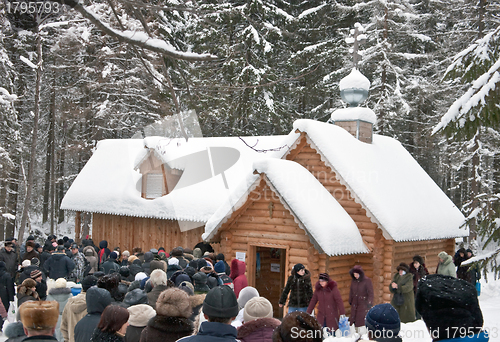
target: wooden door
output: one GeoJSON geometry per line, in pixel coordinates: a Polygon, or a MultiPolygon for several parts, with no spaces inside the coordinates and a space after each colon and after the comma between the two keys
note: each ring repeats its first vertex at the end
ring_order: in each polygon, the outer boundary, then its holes
{"type": "Polygon", "coordinates": [[[282,289],[284,288],[286,259],[286,249],[256,246],[254,259],[255,261],[255,279],[254,283],[256,288],[261,296],[266,298],[273,304],[273,317],[278,318],[283,317],[283,308],[279,308],[278,304],[282,289]]]}

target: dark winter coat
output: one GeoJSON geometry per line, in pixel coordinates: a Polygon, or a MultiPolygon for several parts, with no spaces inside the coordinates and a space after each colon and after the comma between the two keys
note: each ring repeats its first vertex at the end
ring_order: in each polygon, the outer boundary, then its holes
{"type": "Polygon", "coordinates": [[[18,309],[24,302],[31,301],[35,301],[39,300],[39,296],[37,292],[35,291],[34,293],[31,289],[24,287],[26,286],[19,286],[18,289],[17,293],[18,303],[18,309]]]}
{"type": "Polygon", "coordinates": [[[137,327],[130,325],[127,328],[126,333],[124,339],[125,342],[139,342],[141,337],[141,334],[145,327],[137,327]]]}
{"type": "Polygon", "coordinates": [[[148,324],[141,334],[140,342],[155,342],[159,341],[164,342],[174,342],[183,337],[190,336],[193,332],[193,324],[189,319],[181,317],[172,317],[157,315],[149,320],[148,324]]]}
{"type": "Polygon", "coordinates": [[[177,265],[168,265],[166,274],[168,279],[171,279],[172,275],[178,271],[182,271],[183,268],[181,266],[177,265]]]}
{"type": "Polygon", "coordinates": [[[112,258],[109,259],[100,265],[99,270],[107,274],[118,272],[119,272],[120,266],[116,259],[110,259],[112,258]]]}
{"type": "Polygon", "coordinates": [[[237,330],[232,326],[228,324],[219,323],[213,322],[203,322],[197,334],[180,339],[179,342],[235,342],[237,337],[237,330]]]}
{"type": "Polygon", "coordinates": [[[134,276],[134,278],[136,274],[144,271],[141,265],[141,261],[137,259],[129,266],[129,268],[130,274],[134,276]]]}
{"type": "Polygon", "coordinates": [[[46,280],[46,277],[43,270],[38,267],[39,266],[33,265],[29,265],[31,266],[24,267],[22,272],[20,274],[18,282],[21,283],[25,280],[25,279],[30,278],[31,274],[32,271],[36,270],[40,270],[42,273],[42,279],[46,280]]]}
{"type": "Polygon", "coordinates": [[[39,284],[38,281],[36,285],[36,290],[40,298],[40,300],[46,300],[47,296],[47,290],[48,288],[45,280],[43,278],[42,280],[39,284]]]}
{"type": "Polygon", "coordinates": [[[10,274],[13,279],[15,279],[17,271],[18,262],[17,258],[17,254],[13,248],[9,253],[4,247],[0,251],[0,261],[4,261],[6,265],[6,271],[10,274]]]}
{"type": "Polygon", "coordinates": [[[407,273],[401,276],[398,271],[394,276],[392,280],[391,285],[389,285],[390,292],[394,294],[398,293],[403,295],[404,299],[404,303],[401,305],[396,305],[394,295],[391,301],[391,305],[395,308],[399,315],[402,323],[414,322],[416,318],[415,309],[415,305],[413,287],[413,274],[407,273]],[[397,289],[392,288],[392,281],[398,285],[397,289]]]}
{"type": "Polygon", "coordinates": [[[9,272],[7,272],[6,267],[2,264],[0,267],[0,298],[6,310],[9,310],[10,301],[14,301],[14,297],[15,293],[14,284],[13,280],[9,272]]]}
{"type": "Polygon", "coordinates": [[[91,286],[86,293],[87,311],[87,315],[82,318],[76,325],[74,330],[75,342],[89,342],[91,337],[99,322],[102,314],[107,305],[111,304],[111,296],[108,290],[91,286]]]}
{"type": "Polygon", "coordinates": [[[123,342],[124,338],[116,334],[117,333],[104,332],[97,328],[94,331],[90,340],[92,342],[123,342]]]}
{"type": "Polygon", "coordinates": [[[464,266],[460,265],[465,261],[468,260],[467,254],[465,250],[466,249],[461,248],[456,252],[454,257],[453,260],[454,263],[457,268],[456,275],[457,273],[457,278],[462,279],[467,281],[471,280],[467,277],[469,276],[467,272],[469,268],[468,264],[464,266]],[[463,257],[460,256],[460,253],[463,253],[463,257]]]}
{"type": "Polygon", "coordinates": [[[425,265],[421,263],[418,269],[415,268],[414,263],[411,263],[410,266],[409,272],[414,275],[413,276],[413,289],[415,294],[417,290],[418,281],[425,276],[429,274],[429,272],[425,265]]]}
{"type": "Polygon", "coordinates": [[[311,314],[318,302],[318,308],[316,318],[322,327],[326,319],[326,327],[333,328],[334,331],[338,329],[338,324],[340,315],[345,315],[344,305],[336,282],[330,279],[325,287],[322,287],[319,281],[315,284],[315,291],[307,309],[307,313],[311,314]]]}
{"type": "Polygon", "coordinates": [[[272,342],[272,336],[274,329],[282,323],[279,320],[271,317],[272,318],[261,318],[247,322],[238,328],[238,339],[243,342],[272,342]]]}
{"type": "MultiPolygon", "coordinates": [[[[288,279],[279,301],[279,304],[285,304],[289,293],[290,295],[288,305],[290,307],[308,307],[310,301],[313,296],[313,293],[311,281],[311,275],[309,271],[305,270],[304,276],[297,275],[292,269],[292,275],[288,279]]],[[[231,264],[231,270],[233,267],[231,264]]]]}
{"type": "Polygon", "coordinates": [[[30,252],[25,252],[22,256],[21,262],[25,260],[30,260],[30,262],[32,258],[36,258],[39,259],[40,257],[38,251],[37,253],[34,249],[30,252]]]}
{"type": "Polygon", "coordinates": [[[235,259],[233,259],[231,263],[231,272],[230,277],[233,281],[234,287],[233,289],[235,293],[238,299],[239,293],[244,287],[248,286],[248,281],[245,274],[246,268],[246,264],[242,261],[235,259]]]}
{"type": "Polygon", "coordinates": [[[146,252],[144,255],[144,261],[142,265],[142,268],[145,273],[149,276],[151,272],[150,267],[150,262],[153,261],[154,258],[153,253],[150,252],[146,252]]]}
{"type": "Polygon", "coordinates": [[[22,341],[37,342],[42,342],[53,341],[57,341],[57,339],[55,337],[46,335],[34,335],[36,336],[27,337],[22,341]]]}
{"type": "Polygon", "coordinates": [[[44,272],[45,274],[44,264],[47,259],[50,258],[51,255],[52,254],[45,250],[40,254],[40,259],[39,257],[40,262],[39,266],[43,273],[44,272]]]}
{"type": "Polygon", "coordinates": [[[154,308],[156,311],[156,303],[161,293],[162,292],[171,287],[167,285],[158,285],[154,287],[153,288],[149,293],[147,293],[148,300],[148,304],[154,308]]]}
{"type": "Polygon", "coordinates": [[[351,306],[350,324],[353,324],[358,327],[364,326],[366,314],[373,304],[374,297],[373,290],[373,285],[371,279],[367,277],[360,266],[355,266],[349,272],[352,278],[349,297],[349,303],[351,306]],[[359,273],[359,279],[355,279],[354,273],[359,273]]]}
{"type": "Polygon", "coordinates": [[[45,261],[44,266],[45,269],[48,273],[48,277],[55,280],[59,278],[67,278],[75,266],[74,262],[63,252],[53,253],[50,258],[45,261]]]}

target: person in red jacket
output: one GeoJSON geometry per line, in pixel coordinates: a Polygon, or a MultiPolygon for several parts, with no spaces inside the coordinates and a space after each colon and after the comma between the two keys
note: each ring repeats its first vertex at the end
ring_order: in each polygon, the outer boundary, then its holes
{"type": "Polygon", "coordinates": [[[324,327],[328,327],[331,332],[335,332],[338,328],[338,324],[340,315],[345,315],[345,311],[340,292],[335,281],[331,279],[327,273],[320,273],[318,282],[315,285],[315,291],[307,309],[307,313],[311,314],[318,302],[317,318],[318,322],[324,327]]]}
{"type": "Polygon", "coordinates": [[[349,272],[352,278],[349,299],[349,303],[351,306],[351,321],[350,323],[355,325],[355,327],[364,327],[365,323],[365,317],[369,309],[372,307],[374,298],[372,281],[364,273],[360,265],[356,265],[349,272]]]}
{"type": "Polygon", "coordinates": [[[246,264],[242,261],[235,259],[233,259],[231,263],[231,268],[230,277],[233,281],[234,287],[234,294],[235,292],[237,299],[238,297],[240,292],[244,287],[248,286],[248,282],[245,274],[246,268],[246,264]]]}

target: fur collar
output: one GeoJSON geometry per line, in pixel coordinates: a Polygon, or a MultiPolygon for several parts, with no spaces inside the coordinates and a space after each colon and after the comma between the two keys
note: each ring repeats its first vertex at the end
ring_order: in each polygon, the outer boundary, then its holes
{"type": "Polygon", "coordinates": [[[49,295],[56,295],[65,294],[69,294],[71,293],[71,289],[69,288],[51,288],[49,291],[49,295]]]}
{"type": "Polygon", "coordinates": [[[337,283],[333,280],[331,278],[328,282],[327,286],[324,289],[321,285],[319,281],[316,282],[315,287],[315,291],[319,291],[323,289],[325,290],[328,289],[331,291],[336,287],[337,287],[337,283]]]}
{"type": "Polygon", "coordinates": [[[238,338],[244,338],[256,331],[265,328],[270,328],[274,330],[277,327],[282,323],[279,320],[271,317],[272,318],[261,318],[245,323],[238,328],[238,338]]]}
{"type": "Polygon", "coordinates": [[[148,325],[147,326],[166,333],[193,332],[193,324],[188,318],[163,316],[157,315],[149,320],[148,325]]]}
{"type": "Polygon", "coordinates": [[[204,300],[206,296],[206,294],[197,294],[189,297],[190,298],[191,306],[194,308],[200,305],[202,305],[204,300]]]}
{"type": "Polygon", "coordinates": [[[311,276],[311,274],[306,268],[305,272],[306,273],[302,276],[297,275],[292,269],[292,277],[296,279],[296,280],[301,279],[306,281],[310,280],[311,276]]]}

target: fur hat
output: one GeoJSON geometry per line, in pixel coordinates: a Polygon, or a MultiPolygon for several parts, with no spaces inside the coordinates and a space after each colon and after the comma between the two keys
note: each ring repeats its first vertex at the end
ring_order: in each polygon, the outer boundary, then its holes
{"type": "Polygon", "coordinates": [[[67,283],[66,279],[62,278],[58,278],[55,282],[54,287],[57,288],[65,288],[67,287],[67,283]]]}
{"type": "Polygon", "coordinates": [[[253,298],[255,297],[259,297],[259,293],[257,289],[251,286],[245,286],[240,292],[238,298],[238,304],[241,310],[242,309],[243,309],[248,301],[253,298]]]}
{"type": "Polygon", "coordinates": [[[30,277],[31,279],[35,279],[39,277],[40,276],[42,276],[42,272],[41,271],[37,269],[38,270],[32,270],[34,271],[30,272],[30,277]]]}
{"type": "Polygon", "coordinates": [[[29,301],[22,304],[19,309],[20,313],[20,317],[24,327],[27,329],[40,330],[51,329],[55,327],[57,323],[59,316],[59,303],[56,301],[29,301]]]}
{"type": "Polygon", "coordinates": [[[122,252],[122,256],[130,256],[130,252],[127,250],[126,250],[122,252]]]}
{"type": "Polygon", "coordinates": [[[369,310],[365,318],[365,324],[372,336],[369,335],[370,338],[392,338],[397,336],[400,330],[401,326],[401,322],[398,314],[394,307],[391,304],[385,303],[376,305],[369,310]],[[380,335],[384,333],[385,330],[385,335],[380,335]]]}
{"type": "Polygon", "coordinates": [[[230,287],[225,285],[221,285],[214,288],[209,291],[206,296],[203,303],[203,312],[208,316],[222,318],[229,318],[236,317],[239,312],[238,304],[235,293],[230,287]]]}
{"type": "Polygon", "coordinates": [[[12,241],[5,241],[4,243],[4,247],[10,247],[8,246],[12,247],[13,245],[12,241]]]}
{"type": "Polygon", "coordinates": [[[176,317],[180,317],[189,318],[192,314],[192,309],[188,294],[184,291],[178,288],[173,287],[165,290],[160,294],[156,303],[156,308],[157,314],[161,316],[176,317]]]}
{"type": "Polygon", "coordinates": [[[129,317],[128,322],[131,326],[138,327],[145,327],[150,319],[156,316],[156,312],[150,305],[144,304],[138,304],[128,307],[127,309],[129,312],[129,317]]]}
{"type": "Polygon", "coordinates": [[[319,274],[319,280],[322,280],[329,281],[330,279],[329,275],[326,273],[323,273],[319,274]]]}
{"type": "Polygon", "coordinates": [[[396,267],[397,271],[403,270],[404,271],[407,273],[409,272],[409,267],[406,263],[402,262],[396,267]]]}
{"type": "Polygon", "coordinates": [[[21,265],[23,268],[27,267],[31,265],[31,261],[29,260],[23,260],[21,265]]]}
{"type": "Polygon", "coordinates": [[[193,253],[193,257],[196,258],[201,258],[202,256],[202,250],[199,248],[194,248],[193,253]]]}
{"type": "Polygon", "coordinates": [[[273,342],[321,342],[323,339],[322,327],[314,317],[304,312],[297,311],[289,314],[284,317],[280,326],[277,327],[273,332],[272,338],[273,342]],[[303,339],[299,337],[303,335],[303,339]]]}
{"type": "Polygon", "coordinates": [[[413,262],[417,261],[418,262],[420,263],[418,264],[424,265],[425,263],[423,258],[419,255],[415,255],[413,258],[413,262]]]}
{"type": "Polygon", "coordinates": [[[138,257],[134,255],[133,255],[129,257],[128,260],[129,264],[131,264],[136,260],[138,260],[138,257]]]}
{"type": "Polygon", "coordinates": [[[139,282],[148,277],[146,273],[142,272],[138,272],[135,276],[134,280],[139,281],[139,282]]]}
{"type": "Polygon", "coordinates": [[[243,319],[245,323],[256,319],[263,318],[268,318],[273,316],[273,308],[271,302],[267,299],[263,297],[254,297],[248,301],[245,305],[243,313],[243,319]]]}
{"type": "Polygon", "coordinates": [[[26,243],[26,247],[30,247],[35,248],[35,242],[33,241],[27,241],[26,243]]]}
{"type": "Polygon", "coordinates": [[[85,252],[85,256],[92,256],[94,255],[94,251],[93,250],[89,248],[90,249],[86,249],[85,252]]]}
{"type": "Polygon", "coordinates": [[[434,336],[440,333],[446,335],[446,328],[462,329],[460,328],[471,329],[477,334],[483,325],[483,316],[478,301],[477,292],[474,285],[464,280],[445,275],[433,274],[425,277],[419,281],[415,304],[416,310],[420,313],[430,332],[432,337],[436,340],[450,338],[445,336],[434,336]]]}
{"type": "Polygon", "coordinates": [[[36,287],[36,281],[30,278],[25,279],[22,283],[21,286],[23,286],[27,288],[36,287]]]}

